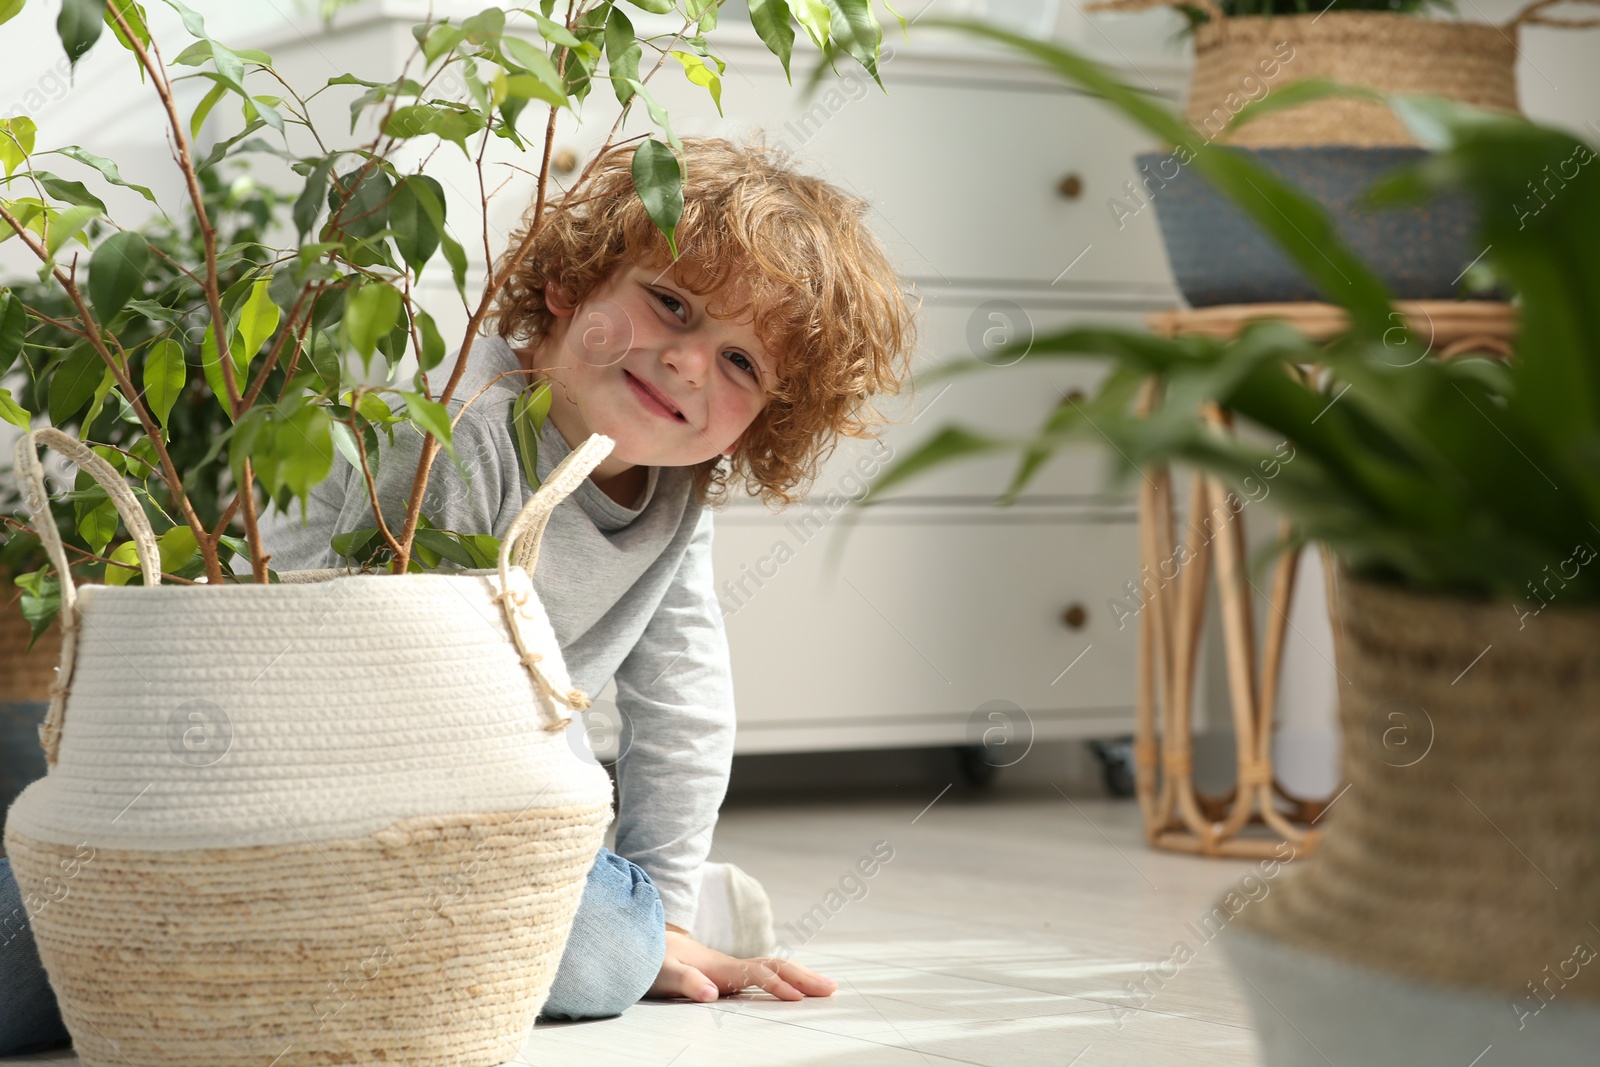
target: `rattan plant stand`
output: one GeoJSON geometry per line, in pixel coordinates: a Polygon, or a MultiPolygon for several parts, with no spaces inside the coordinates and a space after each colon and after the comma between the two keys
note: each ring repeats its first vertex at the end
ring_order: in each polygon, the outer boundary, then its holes
{"type": "MultiPolygon", "coordinates": [[[[1300,550],[1285,550],[1275,562],[1266,598],[1269,611],[1260,648],[1255,638],[1251,582],[1245,564],[1246,527],[1242,508],[1229,507],[1231,492],[1216,477],[1193,472],[1184,540],[1188,559],[1170,579],[1166,572],[1180,550],[1174,526],[1172,476],[1166,464],[1148,467],[1140,487],[1140,573],[1160,579],[1146,595],[1140,618],[1135,750],[1136,786],[1148,843],[1155,848],[1206,855],[1252,858],[1281,857],[1285,841],[1302,857],[1315,851],[1319,832],[1313,824],[1337,797],[1312,799],[1292,795],[1275,776],[1272,755],[1274,723],[1289,611],[1294,596],[1300,550]],[[1193,720],[1196,673],[1208,583],[1216,573],[1237,761],[1237,782],[1228,794],[1212,797],[1196,790],[1193,771],[1193,720]],[[1223,517],[1208,537],[1197,520],[1201,515],[1223,517]]],[[[1509,357],[1516,324],[1512,306],[1490,301],[1397,301],[1396,324],[1410,327],[1409,343],[1427,342],[1415,358],[1447,358],[1469,352],[1509,357]]],[[[1316,341],[1328,340],[1346,329],[1344,309],[1320,302],[1218,306],[1152,313],[1146,322],[1153,332],[1168,337],[1191,333],[1231,339],[1253,320],[1281,319],[1316,341]]],[[[1332,555],[1320,545],[1337,664],[1341,658],[1332,555]]],[[[1211,424],[1229,429],[1231,419],[1213,404],[1202,413],[1211,424]]],[[[1140,395],[1139,410],[1148,412],[1158,397],[1153,378],[1140,395]]],[[[1280,540],[1293,533],[1287,521],[1279,521],[1280,540]]],[[[1319,365],[1301,368],[1309,378],[1323,372],[1319,365]]]]}

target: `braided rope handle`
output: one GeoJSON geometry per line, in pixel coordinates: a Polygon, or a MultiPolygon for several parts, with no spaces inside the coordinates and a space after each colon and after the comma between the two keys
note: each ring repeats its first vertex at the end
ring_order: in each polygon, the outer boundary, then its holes
{"type": "MultiPolygon", "coordinates": [[[[554,702],[576,711],[589,707],[592,701],[576,685],[564,691],[558,690],[538,665],[543,657],[538,650],[529,647],[520,622],[519,611],[535,594],[531,577],[537,565],[540,543],[550,516],[558,505],[579,486],[616,445],[612,438],[595,433],[557,465],[514,519],[502,539],[498,558],[499,590],[495,597],[505,610],[510,631],[522,662],[541,691],[554,702]]],[[[564,729],[572,719],[568,716],[546,723],[544,729],[551,731],[564,729]]]]}
{"type": "MultiPolygon", "coordinates": [[[[1543,9],[1565,2],[1569,0],[1535,0],[1505,24],[1504,29],[1511,30],[1523,24],[1533,24],[1571,28],[1588,28],[1600,26],[1600,18],[1582,19],[1566,19],[1539,14],[1543,9]]],[[[1575,3],[1600,3],[1600,0],[1570,0],[1575,3]]]]}
{"type": "Polygon", "coordinates": [[[160,584],[160,557],[155,535],[139,503],[120,474],[110,464],[78,440],[54,427],[43,427],[21,435],[14,447],[15,468],[25,504],[60,580],[60,616],[63,631],[61,664],[50,688],[50,707],[38,731],[49,768],[56,765],[64,713],[75,657],[79,619],[76,590],[61,537],[49,505],[49,495],[38,450],[41,445],[52,447],[93,478],[108,494],[134,541],[144,582],[152,586],[160,584]]]}

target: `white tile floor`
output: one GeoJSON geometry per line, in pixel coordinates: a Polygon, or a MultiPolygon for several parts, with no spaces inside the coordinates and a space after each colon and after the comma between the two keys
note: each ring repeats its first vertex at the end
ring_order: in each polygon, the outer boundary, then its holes
{"type": "MultiPolygon", "coordinates": [[[[1207,860],[1151,851],[1142,844],[1133,802],[1067,798],[1057,791],[978,795],[936,788],[895,799],[748,803],[723,810],[712,858],[737,863],[763,881],[773,899],[778,935],[794,948],[794,957],[840,984],[832,997],[785,1003],[764,993],[746,993],[707,1005],[644,1000],[616,1019],[536,1026],[515,1065],[712,1065],[957,1064],[1101,1067],[1114,1064],[1251,1067],[1259,1063],[1248,1013],[1216,944],[1207,945],[1187,929],[1248,866],[1243,861],[1207,860]],[[893,858],[807,938],[784,930],[823,899],[878,840],[892,845],[893,858]],[[1146,980],[1152,996],[1130,993],[1125,985],[1168,959],[1180,940],[1196,951],[1169,981],[1146,980]]],[[[76,1064],[75,1056],[59,1054],[6,1060],[76,1064]]]]}

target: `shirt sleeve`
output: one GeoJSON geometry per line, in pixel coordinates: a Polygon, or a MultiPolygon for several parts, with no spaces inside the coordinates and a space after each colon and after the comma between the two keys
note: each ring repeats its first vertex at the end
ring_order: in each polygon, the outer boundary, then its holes
{"type": "Polygon", "coordinates": [[[729,779],[736,727],[730,655],[722,615],[714,591],[712,565],[713,511],[704,507],[683,559],[658,609],[615,675],[618,709],[622,716],[621,740],[628,746],[617,762],[618,810],[616,853],[641,866],[656,886],[663,903],[666,922],[693,931],[703,866],[729,779]]]}
{"type": "MultiPolygon", "coordinates": [[[[336,452],[334,467],[328,478],[313,489],[302,520],[301,500],[292,500],[288,513],[274,513],[263,527],[263,542],[273,555],[268,564],[277,571],[345,566],[350,561],[336,555],[330,545],[333,535],[376,526],[365,477],[341,452],[336,452]]],[[[503,472],[492,428],[470,408],[453,427],[452,438],[460,468],[441,447],[432,465],[421,511],[437,528],[472,534],[491,534],[503,486],[503,472]],[[464,467],[471,478],[465,478],[460,467],[464,467]]],[[[400,534],[423,443],[422,434],[408,423],[396,423],[392,445],[383,431],[378,431],[379,459],[374,485],[391,533],[400,534]]],[[[460,410],[460,402],[451,401],[451,415],[460,410]]],[[[447,560],[439,569],[453,569],[447,560]]]]}

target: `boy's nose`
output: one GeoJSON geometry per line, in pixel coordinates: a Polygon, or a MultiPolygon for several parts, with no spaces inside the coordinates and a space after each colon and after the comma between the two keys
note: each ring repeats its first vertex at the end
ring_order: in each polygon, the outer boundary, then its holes
{"type": "Polygon", "coordinates": [[[666,347],[663,353],[663,362],[669,366],[686,385],[700,386],[704,384],[716,357],[717,346],[709,341],[677,339],[666,347]]]}

